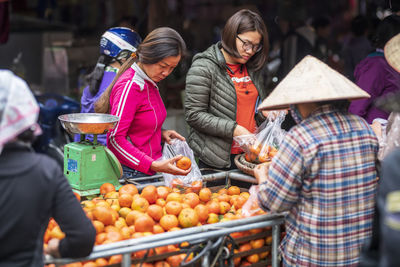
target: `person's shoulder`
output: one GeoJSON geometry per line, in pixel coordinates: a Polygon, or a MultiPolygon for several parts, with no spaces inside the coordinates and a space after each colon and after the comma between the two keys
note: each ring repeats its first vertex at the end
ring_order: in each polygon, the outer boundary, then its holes
{"type": "Polygon", "coordinates": [[[144,84],[144,80],[140,78],[138,78],[138,75],[135,75],[135,70],[130,67],[119,77],[114,87],[119,88],[116,90],[120,89],[124,89],[127,88],[131,90],[132,89],[136,91],[141,91],[141,85],[144,84]]]}

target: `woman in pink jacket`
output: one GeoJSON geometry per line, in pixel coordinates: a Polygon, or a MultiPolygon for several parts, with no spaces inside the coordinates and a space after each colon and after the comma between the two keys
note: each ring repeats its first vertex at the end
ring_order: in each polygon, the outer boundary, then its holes
{"type": "Polygon", "coordinates": [[[166,27],[156,29],[149,33],[139,46],[136,54],[123,65],[106,91],[95,105],[95,111],[104,113],[108,111],[113,115],[120,117],[120,121],[107,135],[107,146],[116,156],[122,165],[124,174],[122,178],[131,180],[136,178],[149,176],[159,172],[163,172],[178,175],[187,175],[191,169],[185,171],[176,167],[175,162],[180,159],[182,155],[166,160],[162,160],[162,141],[169,143],[172,138],[185,139],[174,130],[165,130],[161,128],[166,117],[166,109],[163,103],[156,83],[166,78],[178,64],[186,48],[184,40],[175,30],[166,27]]]}

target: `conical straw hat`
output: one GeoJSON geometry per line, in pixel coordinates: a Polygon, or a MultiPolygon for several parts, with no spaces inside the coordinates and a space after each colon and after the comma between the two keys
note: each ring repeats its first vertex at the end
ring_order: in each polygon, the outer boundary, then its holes
{"type": "Polygon", "coordinates": [[[400,34],[397,34],[397,35],[390,39],[386,44],[384,48],[384,51],[385,57],[390,66],[393,67],[396,71],[400,72],[400,34]]]}
{"type": "Polygon", "coordinates": [[[312,56],[307,56],[299,62],[277,86],[273,91],[261,104],[258,109],[260,110],[269,109],[277,109],[286,108],[291,104],[309,103],[345,99],[351,100],[364,98],[368,98],[371,96],[345,77],[329,67],[324,63],[312,56]]]}

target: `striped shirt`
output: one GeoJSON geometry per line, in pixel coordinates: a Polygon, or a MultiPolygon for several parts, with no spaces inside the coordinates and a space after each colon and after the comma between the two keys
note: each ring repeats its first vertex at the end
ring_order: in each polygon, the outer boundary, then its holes
{"type": "Polygon", "coordinates": [[[284,266],[357,266],[360,249],[363,244],[371,235],[371,231],[377,180],[376,166],[378,143],[374,133],[367,123],[358,116],[336,110],[332,106],[326,105],[319,108],[308,117],[289,131],[281,145],[278,153],[274,158],[269,168],[267,181],[260,185],[259,202],[263,208],[274,212],[289,211],[289,215],[286,219],[286,235],[280,246],[284,266]]]}

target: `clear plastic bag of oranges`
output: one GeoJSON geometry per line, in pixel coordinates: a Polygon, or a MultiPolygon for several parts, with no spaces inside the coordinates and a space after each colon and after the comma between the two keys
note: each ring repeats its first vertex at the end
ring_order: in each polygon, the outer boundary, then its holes
{"type": "Polygon", "coordinates": [[[238,136],[234,138],[235,143],[241,147],[245,153],[245,158],[248,162],[257,163],[262,163],[271,161],[273,157],[277,152],[282,141],[286,133],[286,131],[281,128],[281,125],[284,120],[286,115],[286,111],[274,111],[269,114],[267,119],[262,123],[255,134],[238,136]]]}
{"type": "Polygon", "coordinates": [[[173,158],[177,155],[183,155],[184,157],[176,163],[178,168],[186,169],[192,168],[189,174],[185,176],[174,175],[166,173],[163,173],[164,181],[167,187],[175,187],[186,188],[191,187],[195,184],[199,184],[195,181],[201,181],[202,177],[201,173],[197,164],[192,150],[189,146],[186,141],[182,141],[178,139],[173,139],[170,144],[165,143],[164,145],[162,158],[165,159],[173,158]]]}
{"type": "Polygon", "coordinates": [[[258,195],[259,189],[258,185],[254,185],[250,187],[249,192],[250,196],[242,207],[242,215],[245,217],[249,217],[257,215],[260,215],[265,213],[260,207],[258,203],[258,195]]]}

